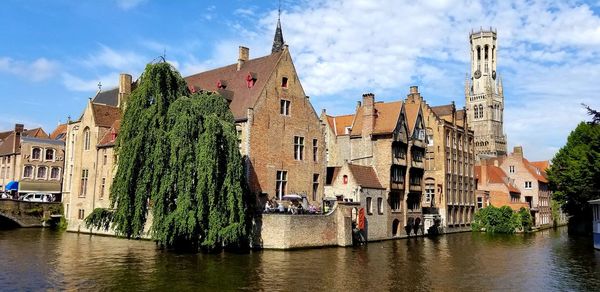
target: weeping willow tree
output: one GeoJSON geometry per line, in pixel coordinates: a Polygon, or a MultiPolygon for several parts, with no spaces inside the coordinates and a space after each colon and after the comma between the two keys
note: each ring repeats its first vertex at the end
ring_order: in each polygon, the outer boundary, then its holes
{"type": "MultiPolygon", "coordinates": [[[[186,248],[201,246],[209,250],[221,247],[239,247],[247,242],[249,231],[248,201],[242,162],[237,143],[237,135],[233,117],[226,102],[220,95],[207,93],[190,95],[184,80],[168,63],[149,64],[138,82],[138,86],[132,93],[123,116],[120,133],[117,139],[118,168],[111,190],[111,204],[114,211],[110,219],[116,233],[127,238],[137,238],[143,235],[148,212],[152,212],[153,217],[150,234],[154,240],[167,247],[186,248]]],[[[98,228],[106,225],[106,221],[90,217],[88,221],[90,226],[98,228]]]]}

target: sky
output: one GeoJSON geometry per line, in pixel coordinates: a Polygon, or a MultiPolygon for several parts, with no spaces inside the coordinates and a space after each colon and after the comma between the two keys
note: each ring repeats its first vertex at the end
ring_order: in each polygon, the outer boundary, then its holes
{"type": "MultiPolygon", "coordinates": [[[[284,38],[289,47],[302,84],[318,114],[324,108],[332,115],[352,113],[363,93],[372,92],[380,102],[404,99],[411,85],[417,85],[428,104],[435,106],[455,102],[460,109],[465,104],[464,84],[469,68],[469,32],[494,27],[498,35],[498,73],[503,80],[505,98],[504,129],[508,137],[509,150],[516,145],[524,146],[525,156],[532,160],[551,159],[580,121],[589,120],[582,103],[600,110],[600,2],[507,0],[498,2],[469,0],[407,1],[281,0],[281,18],[284,38]]],[[[237,62],[238,46],[249,46],[251,59],[270,53],[277,17],[278,1],[237,0],[221,1],[87,0],[28,1],[4,0],[0,13],[0,130],[11,130],[15,123],[24,123],[27,128],[42,127],[49,132],[69,118],[78,119],[88,100],[96,94],[100,82],[104,90],[117,86],[119,73],[130,73],[137,79],[146,65],[163,55],[185,76],[237,62]]]]}

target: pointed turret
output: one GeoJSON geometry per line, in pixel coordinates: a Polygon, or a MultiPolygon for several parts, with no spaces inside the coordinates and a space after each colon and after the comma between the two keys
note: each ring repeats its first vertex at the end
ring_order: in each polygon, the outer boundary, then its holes
{"type": "Polygon", "coordinates": [[[470,79],[468,74],[466,74],[465,81],[465,96],[468,98],[469,95],[471,95],[471,86],[470,79]]]}
{"type": "Polygon", "coordinates": [[[283,50],[284,46],[284,41],[281,26],[280,17],[279,15],[276,29],[272,48],[272,54],[280,51],[283,50]]]}
{"type": "Polygon", "coordinates": [[[503,90],[502,77],[500,76],[498,76],[498,93],[499,95],[503,95],[503,90]]]}

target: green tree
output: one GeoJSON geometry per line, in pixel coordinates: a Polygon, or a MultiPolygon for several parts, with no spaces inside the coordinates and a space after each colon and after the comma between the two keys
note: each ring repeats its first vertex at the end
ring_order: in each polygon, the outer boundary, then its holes
{"type": "Polygon", "coordinates": [[[532,230],[533,224],[533,219],[529,210],[523,207],[522,206],[517,214],[518,216],[519,226],[520,224],[519,229],[525,232],[528,232],[532,230]]]}
{"type": "Polygon", "coordinates": [[[569,220],[570,231],[586,232],[591,230],[591,208],[587,202],[590,200],[600,198],[600,125],[593,121],[589,123],[582,122],[578,125],[575,130],[571,132],[567,140],[567,144],[560,149],[552,160],[552,164],[547,172],[550,183],[550,188],[553,192],[553,198],[561,204],[564,211],[571,216],[569,220]]]}
{"type": "Polygon", "coordinates": [[[249,232],[248,200],[242,158],[239,152],[235,124],[226,101],[220,95],[207,93],[190,95],[184,80],[167,62],[148,65],[138,81],[137,88],[132,92],[123,116],[120,133],[117,140],[118,167],[111,190],[111,204],[113,209],[110,213],[94,211],[86,222],[90,226],[106,229],[108,219],[117,234],[129,238],[138,238],[143,235],[147,212],[152,212],[153,218],[149,235],[163,246],[179,248],[196,248],[201,246],[209,250],[221,247],[242,247],[248,242],[249,232]]]}
{"type": "Polygon", "coordinates": [[[517,228],[522,229],[520,218],[521,217],[508,206],[504,206],[497,208],[491,205],[484,208],[480,209],[475,213],[473,222],[471,226],[473,231],[479,231],[484,230],[490,233],[506,233],[511,234],[515,232],[517,228]]]}

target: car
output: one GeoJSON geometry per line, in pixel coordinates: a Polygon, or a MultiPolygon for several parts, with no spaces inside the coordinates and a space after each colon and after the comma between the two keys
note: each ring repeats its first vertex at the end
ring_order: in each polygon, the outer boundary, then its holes
{"type": "Polygon", "coordinates": [[[50,202],[51,200],[50,201],[51,198],[49,194],[41,193],[28,193],[21,198],[21,200],[25,201],[36,202],[50,202]]]}

